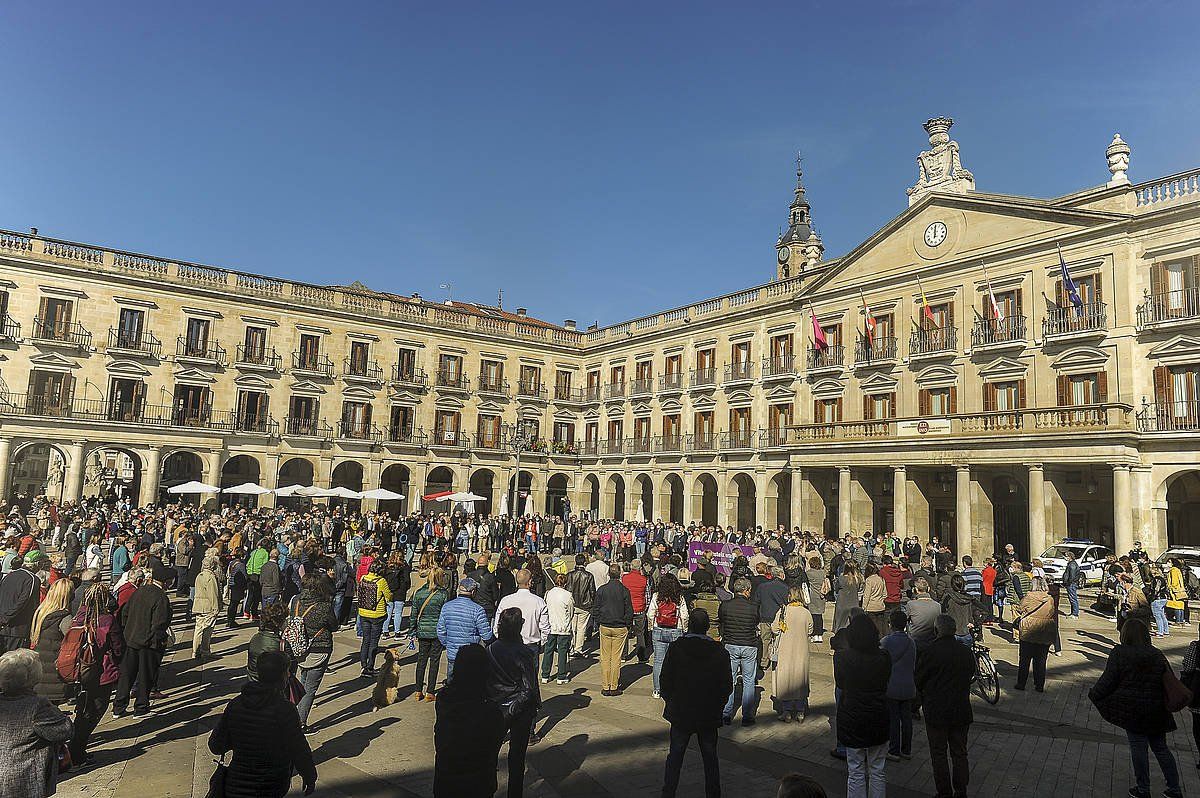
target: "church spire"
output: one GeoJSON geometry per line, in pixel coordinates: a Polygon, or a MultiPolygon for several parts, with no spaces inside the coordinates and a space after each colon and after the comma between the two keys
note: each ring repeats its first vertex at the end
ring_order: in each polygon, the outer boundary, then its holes
{"type": "Polygon", "coordinates": [[[824,252],[818,235],[812,230],[810,206],[807,200],[803,180],[801,155],[797,152],[796,167],[796,186],[793,200],[789,208],[789,224],[787,230],[777,240],[778,261],[777,274],[778,279],[786,279],[800,274],[806,266],[815,266],[824,252]]]}
{"type": "Polygon", "coordinates": [[[802,243],[808,240],[811,232],[810,206],[806,198],[803,182],[802,163],[801,155],[797,152],[796,163],[796,182],[795,195],[789,209],[789,227],[786,233],[781,237],[780,241],[790,243],[802,243]]]}

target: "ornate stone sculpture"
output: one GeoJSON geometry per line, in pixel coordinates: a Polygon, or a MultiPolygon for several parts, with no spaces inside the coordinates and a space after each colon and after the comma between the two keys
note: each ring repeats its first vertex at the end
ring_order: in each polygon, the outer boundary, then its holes
{"type": "Polygon", "coordinates": [[[1116,133],[1106,151],[1107,162],[1109,170],[1112,176],[1107,185],[1111,186],[1127,184],[1130,182],[1127,175],[1130,159],[1131,147],[1116,133]]]}
{"type": "Polygon", "coordinates": [[[961,166],[958,143],[950,139],[949,130],[953,124],[953,119],[945,117],[928,119],[924,126],[929,138],[931,149],[920,153],[917,158],[919,170],[919,179],[916,185],[908,189],[909,205],[915,204],[924,194],[934,190],[953,193],[965,193],[975,189],[973,174],[961,166]]]}

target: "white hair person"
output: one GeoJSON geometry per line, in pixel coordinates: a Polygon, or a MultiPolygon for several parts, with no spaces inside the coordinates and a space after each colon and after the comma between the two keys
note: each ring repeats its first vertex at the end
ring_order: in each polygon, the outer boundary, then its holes
{"type": "Polygon", "coordinates": [[[39,654],[30,649],[19,649],[0,656],[0,694],[9,697],[32,695],[41,673],[39,654]]]}

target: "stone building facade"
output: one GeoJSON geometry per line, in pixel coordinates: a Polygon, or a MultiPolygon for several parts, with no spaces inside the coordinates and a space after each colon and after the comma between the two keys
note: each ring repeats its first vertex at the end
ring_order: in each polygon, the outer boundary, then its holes
{"type": "Polygon", "coordinates": [[[422,493],[472,489],[496,512],[520,470],[519,489],[537,511],[589,510],[602,516],[857,531],[889,529],[950,539],[962,551],[985,555],[1007,541],[1034,553],[1063,536],[1088,537],[1126,551],[1136,539],[1153,549],[1200,542],[1200,396],[1200,169],[1136,185],[1127,178],[1130,150],[1118,135],[1107,149],[1108,181],[1062,197],[1043,199],[978,192],[943,118],[926,123],[929,140],[905,209],[847,255],[826,259],[800,175],[772,280],[756,287],[589,331],[493,307],[377,292],[360,285],[317,286],[15,232],[0,233],[0,491],[11,494],[16,472],[28,484],[29,457],[62,465],[45,479],[66,499],[117,486],[150,503],[169,485],[193,479],[220,485],[388,487],[410,498],[383,506],[395,513],[418,507],[422,493]]]}

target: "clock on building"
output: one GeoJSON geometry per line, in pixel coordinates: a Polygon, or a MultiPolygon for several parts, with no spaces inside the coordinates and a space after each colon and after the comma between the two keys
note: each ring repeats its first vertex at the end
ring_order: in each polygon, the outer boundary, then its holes
{"type": "Polygon", "coordinates": [[[925,229],[923,238],[926,245],[932,247],[936,247],[945,241],[948,231],[945,223],[941,220],[930,223],[925,229]]]}
{"type": "Polygon", "coordinates": [[[789,256],[789,250],[787,247],[783,247],[778,250],[778,259],[780,263],[787,263],[789,256]]]}

